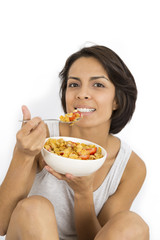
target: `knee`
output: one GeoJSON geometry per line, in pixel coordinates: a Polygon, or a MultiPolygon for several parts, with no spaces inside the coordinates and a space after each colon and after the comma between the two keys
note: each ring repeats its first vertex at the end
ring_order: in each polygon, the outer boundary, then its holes
{"type": "Polygon", "coordinates": [[[17,216],[18,214],[19,220],[24,218],[28,219],[28,221],[32,219],[33,218],[35,222],[36,218],[42,217],[44,218],[47,213],[48,217],[50,214],[54,214],[54,208],[50,201],[47,199],[41,196],[32,196],[30,197],[29,197],[20,201],[17,205],[16,209],[15,210],[17,216]]]}
{"type": "Polygon", "coordinates": [[[138,239],[145,240],[149,240],[149,228],[147,224],[140,216],[133,212],[127,211],[128,212],[123,212],[119,215],[121,215],[121,219],[123,226],[121,225],[122,237],[123,235],[124,240],[131,240],[138,239]]]}
{"type": "Polygon", "coordinates": [[[149,240],[149,228],[148,226],[141,217],[136,214],[136,213],[128,211],[124,211],[124,212],[119,213],[112,217],[101,230],[95,239],[98,240],[102,240],[100,239],[106,240],[104,239],[124,240],[135,240],[133,239],[142,240],[149,240]]]}

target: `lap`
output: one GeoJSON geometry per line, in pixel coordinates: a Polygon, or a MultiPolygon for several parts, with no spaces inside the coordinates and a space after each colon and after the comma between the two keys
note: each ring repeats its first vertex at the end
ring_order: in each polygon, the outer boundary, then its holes
{"type": "MultiPolygon", "coordinates": [[[[16,240],[22,238],[17,237],[20,232],[20,229],[25,230],[29,226],[33,225],[35,229],[39,226],[43,226],[40,228],[44,228],[45,224],[47,224],[46,229],[51,229],[50,235],[52,236],[56,236],[55,239],[59,239],[54,211],[54,207],[49,200],[43,197],[39,196],[31,196],[31,197],[21,200],[17,205],[11,217],[6,237],[6,240],[16,240]]],[[[104,226],[100,231],[95,238],[95,240],[108,240],[112,239],[117,240],[122,239],[123,236],[128,237],[124,239],[133,240],[131,239],[144,240],[149,240],[149,230],[147,225],[140,216],[133,212],[129,211],[124,211],[117,214],[110,219],[104,226]]],[[[31,232],[35,230],[32,228],[31,232]]],[[[46,231],[41,231],[44,232],[46,231]]],[[[37,238],[32,238],[35,239],[37,238]]]]}

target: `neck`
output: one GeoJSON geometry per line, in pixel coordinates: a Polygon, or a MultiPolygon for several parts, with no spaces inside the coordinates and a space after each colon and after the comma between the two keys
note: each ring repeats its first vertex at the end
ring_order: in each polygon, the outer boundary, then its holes
{"type": "Polygon", "coordinates": [[[106,148],[109,136],[109,125],[108,128],[106,124],[103,124],[97,127],[85,128],[77,126],[76,125],[69,129],[69,136],[72,137],[82,138],[83,139],[94,142],[100,145],[105,148],[106,148]]]}

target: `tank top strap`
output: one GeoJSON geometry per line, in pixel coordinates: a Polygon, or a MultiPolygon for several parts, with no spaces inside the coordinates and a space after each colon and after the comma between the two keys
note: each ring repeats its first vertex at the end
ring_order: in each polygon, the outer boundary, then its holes
{"type": "Polygon", "coordinates": [[[50,137],[58,137],[59,135],[59,121],[55,121],[51,122],[47,122],[47,124],[49,131],[50,137]]]}
{"type": "Polygon", "coordinates": [[[132,153],[132,149],[130,147],[126,142],[122,141],[121,140],[121,145],[120,150],[115,160],[109,173],[109,180],[110,184],[109,189],[109,195],[110,195],[114,194],[117,189],[123,174],[126,166],[130,157],[131,153],[132,153]]]}

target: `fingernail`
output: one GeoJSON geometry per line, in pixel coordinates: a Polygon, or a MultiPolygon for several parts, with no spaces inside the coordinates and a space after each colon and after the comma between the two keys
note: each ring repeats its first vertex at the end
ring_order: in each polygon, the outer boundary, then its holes
{"type": "Polygon", "coordinates": [[[48,172],[49,171],[52,169],[48,166],[45,166],[45,168],[48,172]]]}
{"type": "Polygon", "coordinates": [[[74,178],[75,177],[71,174],[68,174],[67,172],[66,176],[68,179],[73,180],[74,178]]]}
{"type": "Polygon", "coordinates": [[[21,107],[23,114],[25,111],[25,105],[21,105],[23,106],[21,107]]]}

